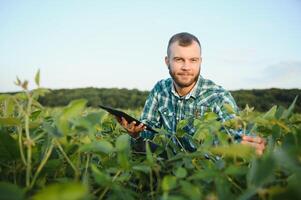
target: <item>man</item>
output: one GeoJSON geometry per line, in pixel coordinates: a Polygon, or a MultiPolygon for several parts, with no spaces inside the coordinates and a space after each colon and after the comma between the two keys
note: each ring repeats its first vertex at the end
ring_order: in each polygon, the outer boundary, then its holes
{"type": "MultiPolygon", "coordinates": [[[[200,117],[208,109],[218,114],[220,120],[224,121],[233,118],[235,114],[229,114],[224,107],[225,103],[229,104],[236,113],[239,109],[230,93],[211,81],[203,78],[200,74],[202,61],[201,50],[201,46],[199,41],[194,35],[185,32],[176,34],[169,40],[165,62],[168,68],[171,78],[159,81],[154,87],[147,98],[141,117],[142,124],[136,124],[136,122],[129,123],[123,118],[118,120],[122,125],[134,139],[143,138],[153,139],[154,133],[145,130],[145,124],[157,128],[163,127],[172,134],[175,134],[177,124],[180,120],[192,117],[200,117]]],[[[256,148],[256,152],[260,155],[264,152],[265,144],[264,139],[257,137],[243,136],[241,143],[251,145],[256,148]]],[[[181,141],[184,145],[185,149],[192,151],[196,149],[189,139],[184,137],[181,141]]],[[[193,126],[188,125],[186,130],[188,134],[193,135],[195,130],[193,126]]]]}

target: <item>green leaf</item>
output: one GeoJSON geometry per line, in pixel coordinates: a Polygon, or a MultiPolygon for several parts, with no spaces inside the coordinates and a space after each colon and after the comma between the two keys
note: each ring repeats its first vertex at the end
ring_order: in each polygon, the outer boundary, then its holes
{"type": "Polygon", "coordinates": [[[122,168],[127,170],[130,169],[130,161],[129,163],[130,158],[129,154],[126,152],[121,151],[123,152],[118,152],[117,159],[120,166],[122,168]]]}
{"type": "Polygon", "coordinates": [[[193,183],[190,183],[186,181],[181,180],[180,182],[181,188],[182,193],[189,198],[186,199],[196,200],[203,199],[202,197],[202,193],[201,192],[200,187],[197,186],[192,184],[193,183]]]}
{"type": "Polygon", "coordinates": [[[110,186],[112,185],[112,181],[110,176],[105,172],[101,171],[93,164],[91,166],[92,173],[94,178],[96,182],[97,183],[101,185],[102,186],[107,187],[105,186],[110,186]]]}
{"type": "Polygon", "coordinates": [[[152,166],[153,165],[154,161],[151,150],[150,149],[149,143],[147,142],[145,143],[146,147],[146,158],[149,165],[152,166]]]}
{"type": "Polygon", "coordinates": [[[181,167],[177,168],[177,169],[175,173],[175,176],[178,178],[185,178],[187,175],[187,170],[185,168],[181,167]]]}
{"type": "Polygon", "coordinates": [[[100,140],[102,141],[95,141],[89,144],[86,144],[80,147],[79,151],[82,152],[87,152],[102,153],[109,154],[113,152],[114,150],[114,149],[111,143],[105,140],[100,140]]]}
{"type": "Polygon", "coordinates": [[[5,129],[0,129],[0,160],[3,161],[9,161],[18,160],[19,158],[19,148],[17,140],[13,139],[5,129]]]}
{"type": "Polygon", "coordinates": [[[16,106],[12,96],[10,95],[6,95],[6,94],[4,95],[0,95],[0,104],[2,104],[2,105],[1,109],[3,113],[3,117],[13,116],[14,114],[15,106],[16,106]]]}
{"type": "Polygon", "coordinates": [[[42,127],[44,131],[50,135],[59,138],[57,137],[61,137],[63,136],[61,132],[59,132],[57,128],[46,123],[43,123],[42,127]]]}
{"type": "Polygon", "coordinates": [[[139,164],[141,165],[137,165],[133,166],[133,169],[137,171],[141,171],[145,173],[146,174],[148,174],[149,173],[151,169],[150,166],[146,165],[145,165],[139,164]]]}
{"type": "Polygon", "coordinates": [[[216,177],[215,180],[215,184],[217,192],[219,198],[217,199],[224,200],[234,199],[234,197],[231,193],[230,187],[230,183],[224,178],[220,177],[216,177]]]}
{"type": "Polygon", "coordinates": [[[183,119],[185,120],[181,120],[177,123],[176,132],[176,136],[180,138],[181,138],[186,134],[186,130],[185,132],[184,128],[188,123],[188,119],[183,119]]]}
{"type": "Polygon", "coordinates": [[[39,69],[36,74],[35,77],[35,82],[38,87],[40,86],[40,69],[39,69]]]}
{"type": "Polygon", "coordinates": [[[162,183],[162,190],[166,192],[171,190],[176,187],[177,183],[177,178],[175,176],[167,175],[165,176],[164,177],[162,183]]]}
{"type": "Polygon", "coordinates": [[[275,104],[270,110],[263,115],[263,118],[268,119],[274,118],[275,115],[277,110],[277,106],[275,104]]]}
{"type": "Polygon", "coordinates": [[[226,168],[224,172],[226,173],[224,174],[233,175],[243,175],[247,173],[249,169],[247,168],[249,167],[244,166],[234,165],[230,165],[230,166],[226,168]]]}
{"type": "Polygon", "coordinates": [[[35,111],[31,113],[30,118],[32,121],[35,121],[39,116],[42,112],[42,110],[38,109],[40,110],[35,110],[35,111]]]}
{"type": "Polygon", "coordinates": [[[298,95],[297,95],[292,103],[287,110],[283,113],[282,118],[287,119],[291,116],[297,100],[298,99],[298,95]]]}
{"type": "Polygon", "coordinates": [[[207,129],[202,128],[204,129],[198,129],[194,135],[193,134],[193,139],[197,140],[199,142],[205,140],[210,133],[209,134],[209,129],[205,128],[207,129]]]}
{"type": "Polygon", "coordinates": [[[0,199],[7,200],[20,200],[24,199],[24,191],[21,189],[16,185],[10,183],[4,182],[0,182],[0,199]]]}
{"type": "Polygon", "coordinates": [[[20,86],[21,85],[21,81],[17,75],[16,79],[17,79],[15,82],[14,81],[15,85],[20,86]]]}
{"type": "Polygon", "coordinates": [[[32,199],[35,200],[52,200],[56,199],[63,200],[73,200],[88,199],[88,194],[86,186],[76,182],[69,182],[67,183],[54,184],[49,186],[48,186],[40,191],[35,195],[34,195],[32,199]]]}
{"type": "Polygon", "coordinates": [[[218,119],[218,115],[216,113],[212,112],[206,112],[204,115],[204,119],[208,121],[215,120],[217,120],[218,119]]]}
{"type": "Polygon", "coordinates": [[[124,134],[119,136],[116,141],[116,149],[118,153],[117,157],[118,161],[118,162],[123,169],[129,169],[130,165],[129,159],[130,153],[130,136],[128,134],[124,134]]]}
{"type": "Polygon", "coordinates": [[[116,143],[116,147],[117,151],[128,151],[130,148],[130,136],[127,134],[123,134],[125,135],[121,135],[117,138],[116,143]]]}
{"type": "Polygon", "coordinates": [[[25,90],[29,89],[28,88],[28,83],[29,83],[26,79],[21,85],[21,87],[25,90]]]}
{"type": "Polygon", "coordinates": [[[32,97],[37,100],[39,97],[43,97],[44,96],[48,93],[50,93],[50,90],[45,88],[38,88],[32,91],[32,97]]]}
{"type": "Polygon", "coordinates": [[[249,158],[256,154],[254,148],[247,145],[239,144],[232,144],[228,146],[219,146],[210,148],[211,152],[212,152],[216,154],[220,154],[229,157],[236,157],[249,158]]]}
{"type": "Polygon", "coordinates": [[[224,104],[223,105],[224,110],[225,109],[227,113],[232,114],[236,113],[234,111],[234,109],[230,104],[226,103],[224,104]]]}
{"type": "Polygon", "coordinates": [[[77,99],[79,100],[75,100],[69,103],[69,105],[62,110],[62,112],[57,121],[57,126],[60,132],[64,134],[65,135],[69,133],[69,123],[70,119],[76,117],[80,116],[80,115],[85,107],[87,100],[83,99],[77,99]]]}
{"type": "Polygon", "coordinates": [[[3,118],[5,117],[0,117],[0,125],[9,126],[16,126],[21,125],[21,121],[19,119],[11,117],[3,118]]]}
{"type": "Polygon", "coordinates": [[[275,164],[275,160],[269,155],[268,156],[256,159],[253,160],[251,167],[247,176],[248,185],[250,186],[254,186],[259,187],[272,180],[273,176],[273,172],[276,166],[275,164]]]}

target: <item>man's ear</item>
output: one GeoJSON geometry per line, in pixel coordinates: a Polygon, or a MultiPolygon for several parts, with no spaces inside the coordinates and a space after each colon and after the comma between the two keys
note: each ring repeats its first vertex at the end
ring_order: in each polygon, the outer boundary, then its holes
{"type": "Polygon", "coordinates": [[[168,68],[169,66],[169,60],[168,56],[165,56],[165,63],[167,66],[168,68]]]}

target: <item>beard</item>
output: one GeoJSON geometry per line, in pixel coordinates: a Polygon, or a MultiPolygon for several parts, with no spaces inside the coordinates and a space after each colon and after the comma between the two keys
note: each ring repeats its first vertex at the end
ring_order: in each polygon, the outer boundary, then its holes
{"type": "Polygon", "coordinates": [[[182,88],[188,87],[196,83],[200,74],[200,67],[197,74],[194,74],[190,72],[184,72],[176,73],[171,70],[170,66],[168,66],[169,70],[169,73],[175,83],[181,88],[182,88]]]}

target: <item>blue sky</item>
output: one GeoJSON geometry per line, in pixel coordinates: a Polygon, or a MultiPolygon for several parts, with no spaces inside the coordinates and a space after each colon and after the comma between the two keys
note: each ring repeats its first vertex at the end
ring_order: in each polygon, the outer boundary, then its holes
{"type": "Polygon", "coordinates": [[[264,1],[260,0],[240,1],[201,1],[197,0],[175,1],[78,1],[72,0],[58,1],[28,1],[0,0],[0,92],[15,91],[20,89],[13,83],[17,76],[30,81],[30,88],[35,88],[33,78],[37,70],[41,69],[41,86],[54,89],[63,88],[100,87],[136,88],[149,91],[158,80],[169,77],[168,71],[164,63],[167,42],[173,34],[184,31],[189,32],[197,36],[202,44],[203,54],[202,75],[229,90],[273,87],[284,88],[301,88],[301,0],[284,0],[264,1]]]}

